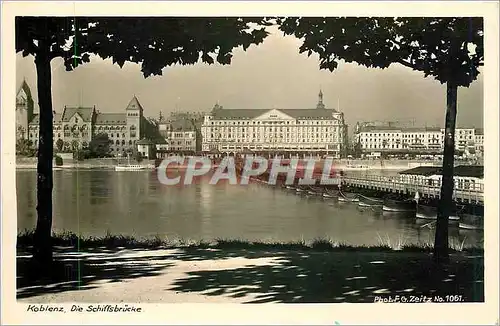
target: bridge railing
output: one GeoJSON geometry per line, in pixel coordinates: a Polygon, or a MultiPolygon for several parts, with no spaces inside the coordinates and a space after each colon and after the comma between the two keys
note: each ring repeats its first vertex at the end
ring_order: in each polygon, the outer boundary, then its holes
{"type": "MultiPolygon", "coordinates": [[[[372,187],[385,189],[389,189],[396,192],[407,192],[414,193],[419,192],[419,194],[425,197],[430,195],[436,197],[440,197],[441,186],[441,182],[437,180],[430,184],[428,180],[416,180],[412,182],[404,182],[397,178],[393,178],[384,176],[372,175],[368,175],[361,177],[354,177],[348,176],[342,178],[342,180],[351,185],[372,187]]],[[[455,185],[453,195],[454,198],[464,200],[480,202],[483,202],[484,194],[484,184],[478,183],[469,183],[467,187],[460,188],[455,185]]]]}

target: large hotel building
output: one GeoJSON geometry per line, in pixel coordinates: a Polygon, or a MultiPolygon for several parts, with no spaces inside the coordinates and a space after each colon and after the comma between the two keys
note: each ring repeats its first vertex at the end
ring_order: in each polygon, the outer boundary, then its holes
{"type": "Polygon", "coordinates": [[[339,157],[347,141],[347,127],[345,123],[343,113],[331,108],[326,108],[323,102],[323,95],[321,90],[316,108],[306,109],[226,109],[218,105],[214,107],[211,113],[205,116],[201,129],[203,151],[211,151],[216,150],[222,153],[236,153],[244,151],[261,152],[276,152],[294,154],[324,154],[339,157]]]}

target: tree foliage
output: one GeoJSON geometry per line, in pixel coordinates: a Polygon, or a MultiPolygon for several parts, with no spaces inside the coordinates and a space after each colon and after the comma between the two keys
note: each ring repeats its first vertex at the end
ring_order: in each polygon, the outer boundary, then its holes
{"type": "Polygon", "coordinates": [[[89,148],[91,157],[105,157],[109,155],[111,141],[106,133],[101,133],[96,135],[95,135],[89,144],[89,148]]]}
{"type": "Polygon", "coordinates": [[[267,35],[263,25],[269,25],[264,18],[173,17],[16,17],[16,50],[24,55],[37,55],[40,50],[38,40],[45,39],[50,45],[49,59],[60,57],[64,59],[67,70],[71,70],[79,65],[90,61],[90,55],[95,54],[104,59],[110,58],[121,67],[128,61],[141,64],[144,76],[161,75],[164,67],[175,65],[191,65],[201,61],[210,64],[217,62],[221,64],[230,64],[233,49],[241,46],[245,51],[250,45],[261,43],[267,35]]]}
{"type": "Polygon", "coordinates": [[[400,64],[433,77],[442,83],[453,81],[458,86],[469,86],[477,77],[484,60],[483,31],[483,19],[479,17],[444,18],[402,17],[370,17],[366,18],[350,17],[328,18],[291,17],[279,19],[280,30],[289,35],[293,35],[304,41],[299,51],[310,55],[315,52],[320,58],[320,68],[332,71],[338,67],[339,59],[349,63],[353,62],[371,68],[386,68],[393,64],[400,64]]]}

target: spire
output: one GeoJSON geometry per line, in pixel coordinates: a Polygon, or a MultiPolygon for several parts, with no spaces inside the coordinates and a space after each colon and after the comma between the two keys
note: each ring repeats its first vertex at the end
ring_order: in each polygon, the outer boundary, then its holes
{"type": "Polygon", "coordinates": [[[318,101],[317,108],[320,109],[324,109],[325,107],[323,101],[323,93],[321,89],[321,87],[318,95],[318,101]]]}

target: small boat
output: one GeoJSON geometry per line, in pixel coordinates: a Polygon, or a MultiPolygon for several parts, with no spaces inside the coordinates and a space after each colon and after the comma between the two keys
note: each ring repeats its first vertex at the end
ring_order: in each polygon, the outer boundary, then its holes
{"type": "Polygon", "coordinates": [[[286,185],[285,188],[285,189],[290,190],[296,190],[296,187],[290,185],[286,185]]]}
{"type": "Polygon", "coordinates": [[[416,211],[416,202],[413,200],[399,200],[386,198],[383,202],[383,207],[381,208],[385,211],[396,212],[411,212],[416,211]]]}
{"type": "MultiPolygon", "coordinates": [[[[418,212],[416,213],[416,217],[417,219],[432,220],[437,220],[437,215],[427,215],[423,213],[418,212]]],[[[456,221],[460,220],[460,216],[450,215],[448,219],[451,221],[456,221]]]]}
{"type": "Polygon", "coordinates": [[[366,196],[359,194],[359,206],[383,206],[384,202],[384,200],[382,199],[371,197],[366,196]]]}
{"type": "Polygon", "coordinates": [[[341,202],[359,202],[359,199],[358,194],[352,193],[344,193],[341,191],[339,191],[339,195],[338,200],[341,202]]]}
{"type": "Polygon", "coordinates": [[[478,225],[474,225],[463,223],[459,223],[459,227],[460,229],[473,230],[483,230],[483,227],[478,225]]]}
{"type": "Polygon", "coordinates": [[[334,198],[339,197],[338,192],[334,192],[330,190],[326,189],[325,190],[323,193],[323,197],[328,198],[334,198]]]}
{"type": "Polygon", "coordinates": [[[138,171],[147,169],[147,167],[142,165],[125,165],[121,166],[117,165],[119,166],[115,166],[115,171],[138,171]]]}
{"type": "Polygon", "coordinates": [[[307,190],[303,187],[299,186],[295,189],[296,191],[297,192],[304,192],[307,190]]]}
{"type": "MultiPolygon", "coordinates": [[[[127,165],[119,165],[115,166],[115,171],[138,171],[148,169],[148,166],[136,164],[130,164],[130,155],[127,155],[127,165]]],[[[153,167],[154,169],[154,164],[153,167]]]]}
{"type": "Polygon", "coordinates": [[[358,206],[361,207],[369,207],[373,206],[369,204],[364,202],[362,200],[358,202],[358,206]]]}
{"type": "MultiPolygon", "coordinates": [[[[436,207],[418,204],[416,207],[417,209],[416,214],[416,218],[418,219],[433,220],[437,220],[437,209],[436,207]]],[[[458,212],[460,209],[455,206],[452,210],[452,212],[448,219],[451,221],[456,221],[460,220],[460,216],[459,216],[458,212]]]]}
{"type": "Polygon", "coordinates": [[[308,190],[308,194],[313,195],[321,195],[323,193],[323,189],[318,187],[310,186],[309,186],[308,190]]]}

